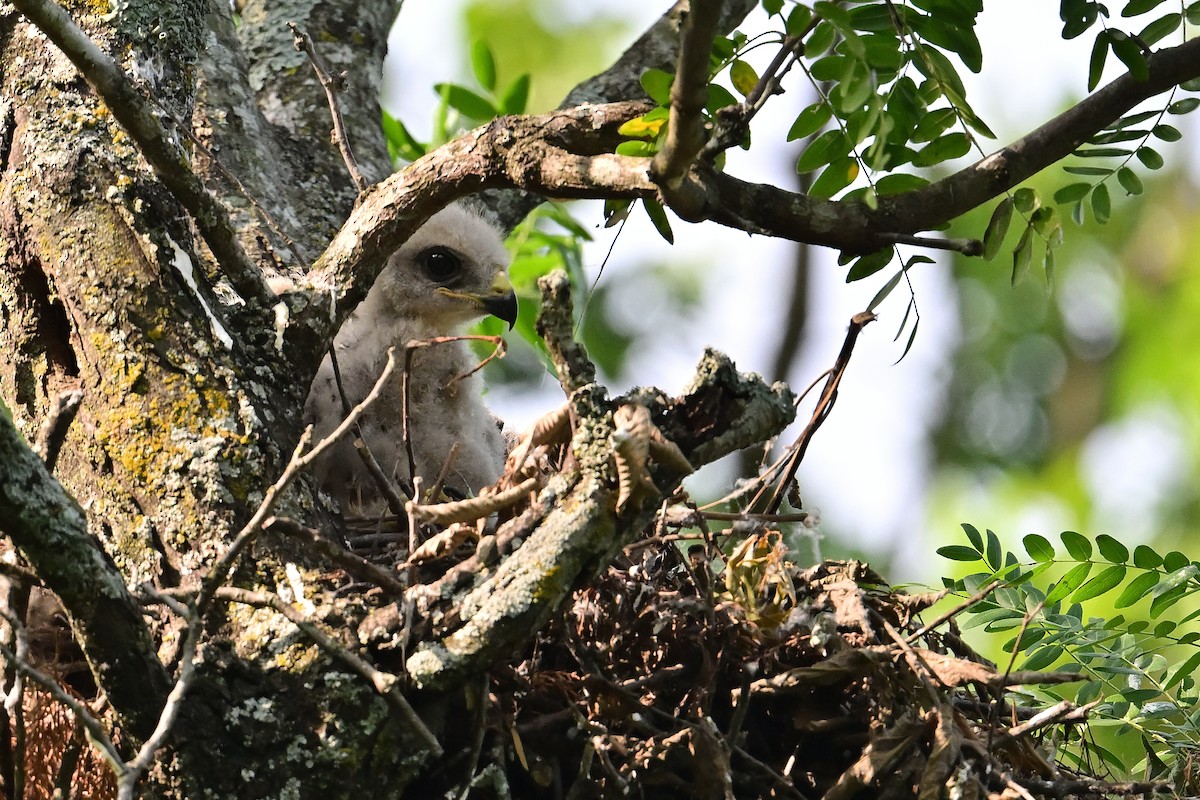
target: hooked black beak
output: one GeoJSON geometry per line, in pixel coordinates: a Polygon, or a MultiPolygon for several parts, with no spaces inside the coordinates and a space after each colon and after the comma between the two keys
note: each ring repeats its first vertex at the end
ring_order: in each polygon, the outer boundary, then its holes
{"type": "Polygon", "coordinates": [[[518,305],[517,298],[506,273],[502,271],[498,272],[487,296],[480,298],[483,309],[488,313],[508,323],[510,330],[514,327],[518,317],[518,305]]]}

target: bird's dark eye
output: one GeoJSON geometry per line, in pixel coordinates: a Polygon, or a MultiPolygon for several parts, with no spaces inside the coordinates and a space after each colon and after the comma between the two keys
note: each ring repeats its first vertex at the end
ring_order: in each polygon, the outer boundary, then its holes
{"type": "Polygon", "coordinates": [[[458,254],[447,248],[438,246],[429,248],[420,253],[418,260],[426,274],[433,281],[441,285],[452,285],[461,278],[463,264],[458,254]]]}

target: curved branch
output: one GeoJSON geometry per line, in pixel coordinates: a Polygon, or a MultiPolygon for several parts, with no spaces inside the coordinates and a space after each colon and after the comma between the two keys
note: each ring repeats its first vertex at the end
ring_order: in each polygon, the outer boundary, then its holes
{"type": "MultiPolygon", "coordinates": [[[[337,287],[333,317],[326,302],[312,301],[295,313],[308,318],[309,324],[293,326],[291,347],[296,363],[314,370],[336,325],[362,297],[390,254],[434,211],[463,196],[489,188],[521,188],[541,195],[569,198],[658,197],[649,159],[612,155],[618,125],[646,111],[646,104],[629,102],[561,110],[542,115],[500,117],[430,153],[371,189],[317,262],[309,281],[322,292],[337,287]]],[[[932,229],[989,200],[1059,160],[1138,103],[1188,79],[1200,76],[1200,43],[1199,39],[1149,56],[1150,79],[1139,83],[1127,74],[1008,147],[944,179],[910,192],[881,198],[875,211],[863,203],[816,199],[771,185],[746,182],[697,162],[670,196],[672,206],[685,208],[691,221],[710,220],[736,229],[858,253],[869,252],[912,239],[912,233],[932,229]]]]}

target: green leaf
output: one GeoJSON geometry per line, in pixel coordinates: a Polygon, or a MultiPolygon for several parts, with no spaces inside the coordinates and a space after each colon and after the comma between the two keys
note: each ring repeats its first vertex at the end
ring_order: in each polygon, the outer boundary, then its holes
{"type": "Polygon", "coordinates": [[[708,95],[705,107],[709,113],[715,115],[719,109],[737,105],[739,101],[736,98],[729,90],[717,83],[710,83],[707,88],[708,95]]]}
{"type": "Polygon", "coordinates": [[[832,115],[832,110],[826,102],[822,101],[809,106],[801,111],[793,123],[787,134],[787,141],[792,141],[812,135],[818,131],[828,122],[832,115]]]}
{"type": "Polygon", "coordinates": [[[917,142],[924,142],[931,141],[939,136],[956,123],[958,118],[954,108],[940,108],[928,112],[922,117],[913,133],[910,137],[910,141],[917,142]]]}
{"type": "Polygon", "coordinates": [[[841,46],[847,52],[861,60],[865,55],[865,48],[857,31],[855,30],[849,13],[837,3],[821,0],[813,5],[814,11],[834,26],[843,38],[841,46]]]}
{"type": "Polygon", "coordinates": [[[1064,172],[1077,175],[1094,176],[1102,176],[1106,177],[1112,173],[1112,169],[1107,167],[1072,165],[1068,165],[1063,167],[1064,172]]]}
{"type": "Polygon", "coordinates": [[[983,237],[983,256],[985,260],[991,261],[998,253],[1010,225],[1014,207],[1013,200],[1009,197],[1005,197],[998,203],[991,216],[983,237]]]}
{"type": "Polygon", "coordinates": [[[1122,543],[1113,537],[1107,534],[1101,534],[1096,537],[1096,545],[1102,557],[1109,562],[1117,564],[1122,564],[1127,562],[1130,554],[1128,548],[1122,543]]]}
{"type": "Polygon", "coordinates": [[[758,84],[759,76],[753,67],[748,63],[739,59],[734,61],[730,68],[730,79],[735,89],[744,96],[750,95],[758,84]]]}
{"type": "Polygon", "coordinates": [[[1021,665],[1022,670],[1038,671],[1045,669],[1053,664],[1064,654],[1064,650],[1062,646],[1055,644],[1051,644],[1037,649],[1031,653],[1029,657],[1024,660],[1021,665]]]}
{"type": "Polygon", "coordinates": [[[1160,573],[1153,571],[1149,571],[1142,574],[1132,580],[1114,602],[1114,607],[1119,609],[1128,607],[1135,604],[1148,594],[1157,584],[1160,579],[1160,573]]]}
{"type": "Polygon", "coordinates": [[[1103,595],[1121,583],[1126,575],[1126,569],[1124,565],[1117,564],[1108,567],[1076,590],[1071,597],[1072,602],[1082,602],[1103,595]]]}
{"type": "Polygon", "coordinates": [[[1110,29],[1109,33],[1113,52],[1122,62],[1126,66],[1134,80],[1141,82],[1148,80],[1149,76],[1149,71],[1145,56],[1138,42],[1119,31],[1110,29]]]}
{"type": "Polygon", "coordinates": [[[1143,190],[1143,185],[1141,180],[1132,170],[1127,167],[1121,167],[1117,173],[1117,178],[1118,182],[1125,190],[1128,195],[1140,195],[1143,190]]]}
{"type": "Polygon", "coordinates": [[[651,99],[658,105],[668,106],[670,102],[670,91],[674,78],[674,74],[654,67],[645,71],[640,78],[641,85],[651,99]]]}
{"type": "Polygon", "coordinates": [[[1121,17],[1131,17],[1143,14],[1161,5],[1164,0],[1128,0],[1125,7],[1121,13],[1121,17]]]}
{"type": "Polygon", "coordinates": [[[651,157],[656,153],[657,149],[655,145],[651,142],[640,140],[630,140],[619,143],[613,151],[618,155],[637,157],[651,157]]]}
{"type": "Polygon", "coordinates": [[[804,150],[797,161],[796,168],[798,173],[809,172],[848,154],[850,147],[841,130],[835,129],[820,133],[804,150]]]}
{"type": "Polygon", "coordinates": [[[674,244],[674,237],[669,220],[662,205],[653,199],[643,198],[643,204],[649,218],[660,235],[664,239],[670,244],[674,244]]]}
{"type": "Polygon", "coordinates": [[[1169,551],[1163,558],[1163,568],[1169,572],[1175,573],[1175,572],[1186,569],[1189,565],[1190,561],[1186,555],[1178,551],[1169,551]]]}
{"type": "Polygon", "coordinates": [[[1172,606],[1181,599],[1187,595],[1187,586],[1180,585],[1156,595],[1150,604],[1149,614],[1152,619],[1156,618],[1172,606]]]}
{"type": "Polygon", "coordinates": [[[920,263],[936,263],[933,259],[927,256],[918,254],[911,257],[896,273],[876,294],[867,306],[867,311],[874,311],[885,298],[892,292],[909,269],[920,263]]]}
{"type": "Polygon", "coordinates": [[[1062,2],[1060,16],[1064,23],[1061,35],[1063,39],[1069,40],[1077,37],[1087,30],[1096,21],[1098,14],[1097,4],[1086,2],[1062,2]]]}
{"type": "Polygon", "coordinates": [[[799,37],[806,31],[813,18],[811,10],[806,6],[802,4],[797,4],[788,15],[785,25],[785,29],[788,36],[799,37]]]}
{"type": "Polygon", "coordinates": [[[857,160],[849,156],[834,160],[828,165],[817,179],[810,186],[808,194],[812,197],[824,199],[829,198],[848,185],[858,177],[860,169],[857,160]]]}
{"type": "Polygon", "coordinates": [[[1092,188],[1092,184],[1085,182],[1077,182],[1065,186],[1057,190],[1054,195],[1054,202],[1058,204],[1064,204],[1076,202],[1087,196],[1092,188]]]}
{"type": "Polygon", "coordinates": [[[1089,60],[1087,88],[1090,93],[1097,87],[1102,75],[1104,66],[1109,49],[1109,38],[1103,30],[1095,39],[1089,60]]]}
{"type": "Polygon", "coordinates": [[[488,120],[497,116],[499,112],[492,102],[466,87],[456,84],[443,84],[435,84],[435,90],[442,94],[447,104],[466,117],[476,120],[488,120]]]}
{"type": "Polygon", "coordinates": [[[960,24],[944,19],[940,15],[914,17],[916,32],[925,40],[937,46],[955,53],[961,58],[966,67],[977,74],[982,68],[982,52],[980,44],[972,26],[960,24]]]}
{"type": "Polygon", "coordinates": [[[1164,161],[1161,155],[1156,151],[1149,147],[1141,147],[1136,151],[1136,155],[1143,165],[1152,170],[1160,169],[1164,165],[1164,161]]]}
{"type": "Polygon", "coordinates": [[[1060,534],[1061,540],[1072,558],[1077,561],[1085,561],[1091,558],[1093,550],[1090,540],[1078,533],[1073,531],[1065,531],[1060,534]]]}
{"type": "Polygon", "coordinates": [[[1013,195],[1013,199],[1014,205],[1017,211],[1023,214],[1029,214],[1040,205],[1039,195],[1034,189],[1027,187],[1023,187],[1016,190],[1013,195]]]}
{"type": "Polygon", "coordinates": [[[948,545],[937,549],[937,554],[947,559],[962,562],[974,562],[982,560],[981,554],[973,548],[963,545],[948,545]]]}
{"type": "Polygon", "coordinates": [[[975,549],[982,553],[984,549],[983,538],[976,527],[968,523],[962,523],[961,526],[968,540],[975,549]]]}
{"type": "Polygon", "coordinates": [[[382,113],[382,126],[386,137],[390,155],[394,158],[399,158],[410,162],[416,160],[425,154],[426,150],[425,146],[415,139],[399,119],[392,116],[385,109],[382,113]]]}
{"type": "Polygon", "coordinates": [[[1155,569],[1162,565],[1163,561],[1162,557],[1148,545],[1139,545],[1134,549],[1133,560],[1136,567],[1143,569],[1155,569]]]}
{"type": "Polygon", "coordinates": [[[505,114],[525,114],[529,94],[531,79],[529,74],[525,73],[517,77],[503,90],[498,99],[501,112],[505,114]]]}
{"type": "Polygon", "coordinates": [[[1091,197],[1091,205],[1094,217],[1098,223],[1103,224],[1107,223],[1110,217],[1111,211],[1111,205],[1109,193],[1106,184],[1101,183],[1096,185],[1091,197]]]}
{"type": "Polygon", "coordinates": [[[1074,155],[1085,158],[1096,158],[1123,157],[1128,155],[1131,151],[1127,148],[1113,147],[1095,147],[1091,148],[1074,150],[1074,155]]]}
{"type": "Polygon", "coordinates": [[[1003,566],[1002,561],[1002,549],[1000,541],[996,534],[989,528],[986,532],[986,539],[985,560],[989,567],[994,571],[998,571],[1003,566]]]}
{"type": "Polygon", "coordinates": [[[470,58],[474,76],[481,87],[490,92],[494,91],[496,87],[496,68],[493,54],[486,42],[481,39],[476,39],[471,46],[470,58]]]}
{"type": "Polygon", "coordinates": [[[1169,676],[1163,686],[1163,692],[1168,691],[1177,685],[1185,678],[1193,674],[1200,666],[1200,650],[1192,654],[1186,661],[1169,674],[1169,676]]]}
{"type": "Polygon", "coordinates": [[[1047,594],[1046,599],[1047,605],[1059,602],[1064,599],[1079,587],[1086,579],[1092,568],[1092,564],[1088,561],[1077,565],[1067,572],[1051,589],[1047,594]]]}
{"type": "Polygon", "coordinates": [[[1176,128],[1167,124],[1159,124],[1154,127],[1151,132],[1157,138],[1163,141],[1170,142],[1179,141],[1182,137],[1181,132],[1176,128]]]}
{"type": "Polygon", "coordinates": [[[829,22],[823,20],[813,28],[805,44],[805,52],[809,57],[814,59],[825,53],[835,43],[837,32],[829,22]]]}
{"type": "Polygon", "coordinates": [[[923,177],[906,173],[894,173],[885,176],[877,181],[875,185],[875,194],[880,197],[894,195],[928,186],[929,181],[923,177]]]}
{"type": "Polygon", "coordinates": [[[762,0],[762,5],[765,11],[770,15],[780,14],[783,6],[783,0],[762,0]]]}
{"type": "Polygon", "coordinates": [[[921,149],[913,159],[914,166],[922,167],[931,166],[952,159],[966,155],[970,150],[970,141],[964,133],[958,132],[945,135],[935,140],[921,149]]]}
{"type": "Polygon", "coordinates": [[[1138,37],[1145,46],[1151,46],[1178,30],[1182,21],[1182,15],[1178,13],[1171,13],[1151,22],[1139,33],[1138,37]]]}
{"type": "Polygon", "coordinates": [[[1200,106],[1200,98],[1189,97],[1181,99],[1170,104],[1167,109],[1168,113],[1175,115],[1180,115],[1188,113],[1200,106]]]}
{"type": "Polygon", "coordinates": [[[1010,281],[1013,286],[1017,285],[1026,275],[1032,262],[1033,242],[1033,226],[1027,226],[1023,231],[1018,243],[1013,251],[1013,263],[1010,281]]]}
{"type": "Polygon", "coordinates": [[[881,270],[891,262],[894,252],[892,248],[883,249],[860,257],[852,264],[846,275],[846,282],[850,283],[867,277],[881,270]]]}
{"type": "Polygon", "coordinates": [[[844,55],[830,55],[819,59],[813,63],[809,71],[813,78],[821,82],[840,81],[846,74],[848,65],[854,62],[844,55]]]}
{"type": "Polygon", "coordinates": [[[1042,562],[1047,562],[1054,559],[1055,553],[1053,547],[1046,538],[1038,534],[1028,534],[1023,539],[1023,544],[1026,551],[1035,561],[1042,562]]]}

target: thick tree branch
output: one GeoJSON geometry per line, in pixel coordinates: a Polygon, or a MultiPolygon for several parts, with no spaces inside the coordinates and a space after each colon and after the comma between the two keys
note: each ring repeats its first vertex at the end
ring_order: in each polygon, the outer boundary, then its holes
{"type": "Polygon", "coordinates": [[[144,740],[154,729],[169,690],[168,675],[157,657],[139,606],[126,589],[124,578],[89,534],[83,510],[26,445],[6,413],[0,416],[0,525],[49,588],[59,596],[70,617],[78,641],[98,683],[137,737],[144,740]]]}
{"type": "Polygon", "coordinates": [[[225,210],[194,173],[184,153],[153,112],[148,101],[135,89],[119,65],[96,45],[75,23],[66,11],[51,0],[16,0],[13,5],[59,47],[103,100],[115,118],[137,143],[142,154],[160,180],[192,216],[201,235],[235,288],[246,299],[270,300],[272,296],[259,270],[246,255],[225,210]]]}

